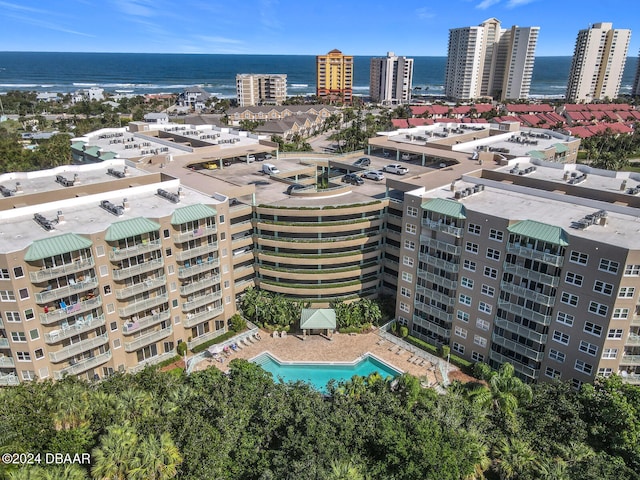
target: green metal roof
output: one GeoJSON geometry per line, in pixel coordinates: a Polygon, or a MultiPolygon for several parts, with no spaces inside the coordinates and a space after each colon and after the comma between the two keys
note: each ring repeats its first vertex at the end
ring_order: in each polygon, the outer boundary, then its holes
{"type": "Polygon", "coordinates": [[[82,151],[84,146],[87,143],[83,142],[76,142],[71,145],[71,147],[72,149],[82,151]]]}
{"type": "Polygon", "coordinates": [[[44,239],[37,240],[32,243],[25,255],[25,261],[35,261],[71,252],[85,249],[91,247],[92,243],[90,240],[73,233],[68,233],[44,239]]]}
{"type": "Polygon", "coordinates": [[[527,155],[531,156],[531,157],[544,160],[545,158],[546,160],[546,155],[542,152],[540,151],[535,150],[527,152],[527,155]]]}
{"type": "Polygon", "coordinates": [[[302,329],[336,329],[336,319],[335,310],[331,309],[303,309],[301,314],[300,327],[302,329]]]}
{"type": "Polygon", "coordinates": [[[466,219],[466,211],[464,205],[456,201],[436,198],[426,202],[421,205],[423,209],[458,219],[466,219]]]}
{"type": "Polygon", "coordinates": [[[177,208],[174,212],[171,221],[171,225],[178,225],[206,218],[212,217],[216,215],[216,210],[208,206],[201,204],[198,204],[189,206],[177,208]]]}
{"type": "Polygon", "coordinates": [[[566,145],[559,143],[557,143],[553,145],[555,148],[557,153],[563,153],[568,151],[569,149],[566,145]]]}
{"type": "Polygon", "coordinates": [[[139,217],[137,218],[120,221],[113,223],[108,229],[105,238],[106,241],[115,241],[154,231],[157,231],[161,228],[159,224],[143,217],[139,217]]]}
{"type": "Polygon", "coordinates": [[[568,235],[562,228],[530,220],[525,220],[516,223],[508,227],[509,232],[530,238],[539,240],[556,245],[564,246],[568,246],[568,235]]]}
{"type": "Polygon", "coordinates": [[[99,147],[95,146],[93,146],[88,148],[83,152],[86,154],[91,156],[98,157],[100,152],[99,151],[99,147]]]}
{"type": "Polygon", "coordinates": [[[109,151],[105,152],[102,152],[101,156],[100,154],[100,159],[104,160],[108,160],[113,159],[117,157],[117,154],[113,152],[109,151]]]}

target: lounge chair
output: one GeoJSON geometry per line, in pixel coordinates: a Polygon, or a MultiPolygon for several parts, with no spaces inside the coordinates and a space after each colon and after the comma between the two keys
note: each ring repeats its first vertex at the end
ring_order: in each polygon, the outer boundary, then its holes
{"type": "Polygon", "coordinates": [[[396,345],[392,345],[392,346],[388,348],[388,351],[392,351],[396,349],[397,347],[396,345]]]}
{"type": "Polygon", "coordinates": [[[416,357],[412,356],[408,358],[407,361],[407,362],[412,363],[415,358],[416,357]]]}
{"type": "Polygon", "coordinates": [[[261,340],[261,335],[260,337],[259,333],[256,333],[252,336],[255,336],[253,337],[259,341],[261,340]]]}
{"type": "Polygon", "coordinates": [[[287,332],[286,331],[282,331],[280,335],[282,337],[280,338],[285,338],[287,336],[287,332]]]}
{"type": "Polygon", "coordinates": [[[277,331],[273,331],[272,334],[273,338],[278,338],[279,336],[279,332],[277,331]]]}

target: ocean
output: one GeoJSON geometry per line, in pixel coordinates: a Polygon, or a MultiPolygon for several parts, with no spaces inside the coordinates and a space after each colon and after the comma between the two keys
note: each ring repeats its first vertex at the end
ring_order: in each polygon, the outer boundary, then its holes
{"type": "MultiPolygon", "coordinates": [[[[221,98],[235,98],[235,76],[239,73],[269,73],[288,74],[288,95],[315,94],[315,55],[250,55],[75,53],[0,52],[0,93],[12,90],[48,91],[65,93],[92,86],[103,87],[106,91],[138,94],[155,93],[178,93],[188,86],[199,85],[209,92],[221,98]]],[[[536,57],[530,95],[539,98],[563,96],[565,90],[571,60],[570,56],[556,57],[536,57]]],[[[414,57],[414,87],[420,87],[420,92],[432,95],[442,95],[446,57],[414,57]]],[[[354,94],[366,96],[369,90],[369,70],[370,56],[354,56],[354,94]]],[[[628,57],[620,93],[630,93],[635,76],[638,57],[628,57]]]]}

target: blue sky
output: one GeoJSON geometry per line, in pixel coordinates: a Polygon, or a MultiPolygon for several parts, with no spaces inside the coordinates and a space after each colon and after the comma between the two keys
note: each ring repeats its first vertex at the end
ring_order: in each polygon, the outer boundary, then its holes
{"type": "Polygon", "coordinates": [[[632,29],[629,55],[636,56],[640,47],[640,8],[636,0],[391,0],[65,0],[0,0],[0,51],[57,51],[102,52],[275,54],[321,54],[335,48],[352,55],[382,55],[387,51],[409,56],[446,56],[449,29],[478,24],[490,17],[497,17],[506,28],[512,25],[541,27],[536,55],[572,55],[577,31],[597,22],[612,22],[615,28],[632,29]]]}

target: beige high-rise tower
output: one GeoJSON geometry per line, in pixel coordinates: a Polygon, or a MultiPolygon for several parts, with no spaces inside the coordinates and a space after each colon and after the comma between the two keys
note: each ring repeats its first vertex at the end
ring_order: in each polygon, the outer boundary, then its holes
{"type": "Polygon", "coordinates": [[[391,104],[409,103],[411,99],[413,68],[413,59],[405,57],[396,56],[393,52],[388,52],[387,57],[372,58],[370,65],[370,97],[375,102],[391,104]]]}

